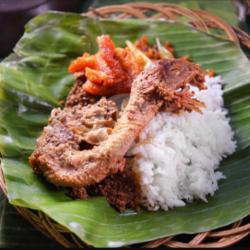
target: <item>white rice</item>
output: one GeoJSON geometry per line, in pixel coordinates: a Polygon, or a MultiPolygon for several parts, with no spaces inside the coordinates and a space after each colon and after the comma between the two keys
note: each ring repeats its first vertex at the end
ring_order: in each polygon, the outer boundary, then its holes
{"type": "Polygon", "coordinates": [[[205,103],[206,107],[201,115],[196,112],[188,113],[186,112],[180,115],[172,114],[164,112],[158,114],[143,131],[140,135],[139,142],[132,149],[132,153],[137,155],[134,168],[141,175],[141,185],[144,197],[144,205],[150,210],[155,210],[162,209],[167,210],[170,208],[183,206],[194,199],[200,199],[207,202],[206,195],[213,195],[218,188],[218,180],[225,178],[221,172],[216,170],[223,158],[235,151],[236,143],[233,139],[233,132],[229,124],[229,119],[227,116],[227,110],[223,108],[222,85],[221,76],[213,77],[206,76],[206,80],[207,90],[200,91],[196,88],[193,88],[196,97],[205,103]]]}

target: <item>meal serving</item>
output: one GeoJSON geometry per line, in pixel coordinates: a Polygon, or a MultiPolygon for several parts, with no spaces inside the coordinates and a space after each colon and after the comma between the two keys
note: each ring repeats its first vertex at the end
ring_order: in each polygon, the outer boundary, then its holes
{"type": "Polygon", "coordinates": [[[105,196],[109,203],[121,211],[128,208],[137,209],[143,207],[150,210],[167,209],[183,205],[195,199],[201,199],[207,202],[207,195],[213,195],[218,188],[218,180],[226,177],[217,169],[221,160],[235,151],[236,144],[233,138],[233,134],[226,111],[223,106],[222,87],[222,79],[218,76],[214,77],[211,71],[207,73],[196,64],[185,58],[174,58],[172,46],[168,43],[164,44],[157,38],[154,45],[148,43],[147,37],[142,37],[134,43],[126,41],[126,48],[117,48],[108,34],[96,38],[100,50],[93,56],[86,52],[69,65],[69,72],[75,75],[76,81],[69,94],[62,108],[53,109],[47,125],[38,139],[36,147],[29,159],[31,165],[35,173],[42,175],[50,182],[59,187],[67,187],[70,197],[77,199],[86,199],[96,195],[105,196]]]}

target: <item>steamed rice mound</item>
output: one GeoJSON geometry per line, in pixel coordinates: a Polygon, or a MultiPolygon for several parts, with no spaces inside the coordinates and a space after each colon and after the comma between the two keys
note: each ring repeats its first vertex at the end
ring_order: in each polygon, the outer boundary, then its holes
{"type": "Polygon", "coordinates": [[[236,143],[233,139],[233,133],[228,120],[227,111],[223,106],[223,101],[222,82],[220,77],[210,77],[206,76],[206,81],[207,89],[200,91],[196,88],[193,88],[196,97],[205,103],[206,107],[201,114],[196,112],[188,113],[184,113],[180,115],[163,112],[158,114],[143,131],[140,135],[139,142],[132,148],[132,153],[136,155],[134,170],[139,173],[140,179],[140,183],[144,199],[143,204],[150,210],[156,210],[160,209],[167,210],[170,208],[183,206],[194,199],[200,199],[207,202],[207,195],[213,195],[218,188],[218,181],[226,177],[217,169],[222,159],[235,151],[236,143]]]}

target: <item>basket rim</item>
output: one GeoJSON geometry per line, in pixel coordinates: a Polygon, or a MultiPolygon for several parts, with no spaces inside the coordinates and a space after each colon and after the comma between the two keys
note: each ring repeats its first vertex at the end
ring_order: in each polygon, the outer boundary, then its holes
{"type": "MultiPolygon", "coordinates": [[[[123,14],[117,17],[120,18],[126,18],[130,16],[143,19],[148,17],[144,14],[145,10],[157,11],[167,19],[172,20],[176,18],[176,14],[182,15],[190,18],[190,24],[195,28],[204,32],[209,33],[209,25],[216,25],[226,33],[228,40],[232,41],[238,45],[242,44],[250,49],[250,36],[237,27],[233,27],[220,18],[207,12],[193,10],[176,4],[158,3],[131,3],[116,5],[109,5],[97,8],[96,9],[92,8],[85,14],[89,16],[96,16],[103,17],[107,15],[111,15],[118,12],[123,14]]],[[[164,246],[176,248],[178,247],[189,248],[227,247],[236,243],[246,237],[250,234],[250,223],[245,223],[241,220],[231,224],[229,229],[220,228],[221,230],[216,229],[211,231],[194,234],[192,239],[187,244],[174,239],[175,236],[166,237],[146,243],[142,246],[151,248],[155,247],[164,246]],[[209,238],[219,239],[217,242],[208,243],[204,243],[204,239],[209,238]]],[[[58,224],[57,224],[45,214],[40,211],[34,211],[25,207],[14,206],[21,215],[26,219],[37,229],[47,236],[55,240],[65,247],[82,247],[86,246],[85,243],[80,240],[72,233],[58,224]],[[70,233],[70,240],[64,237],[66,233],[67,237],[70,233]],[[62,227],[59,232],[58,227],[62,227]],[[43,223],[37,224],[38,221],[43,223]]],[[[8,198],[8,193],[3,174],[2,164],[0,164],[0,186],[7,198],[8,198]]]]}
{"type": "Polygon", "coordinates": [[[116,18],[121,19],[130,17],[142,19],[151,18],[158,18],[158,14],[154,16],[147,17],[145,13],[147,11],[157,11],[164,16],[160,17],[169,20],[176,20],[176,14],[184,16],[190,19],[189,23],[192,27],[209,34],[212,34],[209,31],[209,27],[215,27],[221,29],[226,34],[227,38],[223,38],[231,41],[235,43],[239,46],[240,44],[250,49],[250,36],[245,32],[239,28],[229,24],[221,18],[209,12],[200,10],[196,10],[175,4],[169,3],[160,2],[156,3],[142,2],[131,2],[123,4],[108,5],[96,8],[90,7],[88,12],[82,14],[89,16],[100,17],[112,16],[110,15],[117,13],[123,13],[120,15],[116,16],[116,18]]]}

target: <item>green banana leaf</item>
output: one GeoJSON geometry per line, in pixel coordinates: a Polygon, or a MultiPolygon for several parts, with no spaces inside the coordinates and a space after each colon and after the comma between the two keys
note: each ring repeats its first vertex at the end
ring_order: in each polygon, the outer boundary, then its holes
{"type": "Polygon", "coordinates": [[[2,166],[8,190],[8,200],[12,204],[42,211],[77,235],[80,239],[88,244],[98,247],[112,247],[144,242],[166,236],[184,233],[190,234],[213,229],[227,225],[250,214],[250,100],[250,63],[239,48],[232,43],[206,34],[179,23],[168,23],[163,21],[143,20],[115,20],[105,19],[99,20],[71,13],[49,12],[36,17],[26,26],[24,35],[16,46],[13,53],[0,64],[0,148],[2,156],[2,166]],[[27,158],[34,148],[35,142],[47,120],[51,109],[55,106],[59,106],[60,100],[64,99],[73,83],[73,77],[67,73],[67,66],[72,59],[80,55],[85,51],[92,53],[97,49],[95,40],[97,36],[104,33],[110,34],[117,45],[123,46],[126,39],[134,40],[143,35],[147,35],[152,42],[157,37],[163,41],[168,40],[173,44],[177,56],[188,55],[194,61],[209,69],[214,69],[216,73],[222,75],[225,82],[224,93],[225,105],[229,109],[232,123],[237,141],[237,152],[221,164],[221,170],[227,178],[221,181],[219,191],[205,203],[200,201],[167,212],[161,211],[155,212],[141,211],[137,213],[130,211],[119,213],[109,206],[103,197],[92,198],[86,201],[72,200],[66,195],[63,189],[59,189],[47,183],[42,179],[34,175],[28,163],[27,158]]]}

